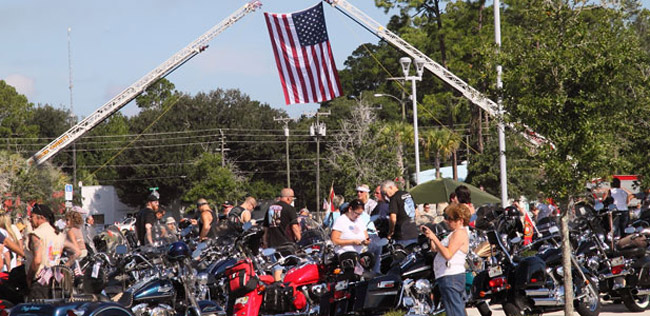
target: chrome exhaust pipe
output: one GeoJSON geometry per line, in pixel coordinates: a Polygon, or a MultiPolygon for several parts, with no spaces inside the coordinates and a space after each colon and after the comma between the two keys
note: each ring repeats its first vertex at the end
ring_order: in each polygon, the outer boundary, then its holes
{"type": "Polygon", "coordinates": [[[564,301],[553,298],[533,298],[534,306],[564,306],[564,301]]]}
{"type": "Polygon", "coordinates": [[[642,296],[645,295],[650,295],[650,289],[632,289],[630,294],[642,296]]]}
{"type": "Polygon", "coordinates": [[[546,296],[546,297],[550,296],[550,290],[545,288],[542,288],[538,289],[529,289],[525,290],[526,297],[527,296],[531,297],[538,296],[546,296]]]}

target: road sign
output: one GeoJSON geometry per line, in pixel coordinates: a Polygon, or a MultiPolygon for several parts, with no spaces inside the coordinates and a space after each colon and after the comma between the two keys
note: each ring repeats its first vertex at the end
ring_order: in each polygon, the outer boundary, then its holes
{"type": "Polygon", "coordinates": [[[65,200],[68,201],[72,201],[73,199],[73,188],[72,184],[66,184],[65,187],[65,200]]]}

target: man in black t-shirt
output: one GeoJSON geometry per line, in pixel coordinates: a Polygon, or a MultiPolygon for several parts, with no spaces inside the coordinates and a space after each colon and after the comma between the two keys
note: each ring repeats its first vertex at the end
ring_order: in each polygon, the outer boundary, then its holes
{"type": "MultiPolygon", "coordinates": [[[[265,216],[263,225],[264,229],[264,234],[263,239],[264,243],[264,247],[275,248],[290,243],[295,243],[301,239],[301,230],[298,221],[295,209],[291,204],[295,198],[293,189],[288,188],[282,189],[280,197],[277,202],[270,206],[265,216]]],[[[282,266],[276,266],[274,269],[274,277],[275,281],[282,281],[282,266]]]]}
{"type": "Polygon", "coordinates": [[[136,225],[135,225],[137,237],[140,244],[141,245],[153,244],[153,234],[152,230],[154,226],[157,221],[156,213],[159,208],[159,198],[158,194],[154,192],[147,197],[147,201],[144,208],[136,215],[136,225]]]}
{"type": "Polygon", "coordinates": [[[399,190],[393,181],[387,180],[382,183],[382,189],[390,200],[389,207],[389,231],[388,238],[394,238],[397,243],[405,246],[417,242],[419,231],[415,220],[417,216],[417,211],[414,202],[409,192],[399,190]]]}
{"type": "Polygon", "coordinates": [[[244,202],[238,206],[232,208],[229,213],[227,218],[228,218],[230,228],[240,231],[242,230],[242,225],[247,222],[251,220],[251,213],[257,204],[254,197],[251,196],[246,198],[244,202]]]}
{"type": "Polygon", "coordinates": [[[288,188],[284,188],[278,201],[269,207],[264,220],[264,243],[265,247],[270,247],[274,248],[285,244],[289,242],[294,242],[299,241],[301,237],[301,233],[295,209],[291,204],[295,198],[293,189],[288,188]]]}

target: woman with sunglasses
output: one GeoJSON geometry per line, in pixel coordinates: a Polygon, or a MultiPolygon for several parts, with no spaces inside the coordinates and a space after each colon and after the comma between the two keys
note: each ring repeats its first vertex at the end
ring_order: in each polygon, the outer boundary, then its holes
{"type": "Polygon", "coordinates": [[[350,202],[346,212],[336,219],[332,228],[331,239],[333,243],[337,246],[335,252],[338,254],[351,251],[359,253],[362,251],[364,245],[368,245],[370,241],[365,224],[360,218],[364,211],[364,203],[357,199],[350,202]]]}
{"type": "Polygon", "coordinates": [[[470,210],[464,204],[452,204],[445,209],[444,217],[448,224],[452,232],[445,238],[441,241],[437,237],[427,226],[421,226],[421,231],[431,240],[431,249],[437,253],[434,260],[434,272],[441,294],[441,299],[445,307],[448,316],[465,316],[465,263],[467,254],[469,250],[469,236],[467,227],[470,217],[470,210]]]}

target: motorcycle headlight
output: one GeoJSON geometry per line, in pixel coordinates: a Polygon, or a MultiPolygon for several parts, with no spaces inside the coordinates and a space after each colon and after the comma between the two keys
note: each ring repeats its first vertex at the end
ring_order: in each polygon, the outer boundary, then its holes
{"type": "Polygon", "coordinates": [[[204,272],[200,272],[202,273],[198,273],[197,277],[196,277],[199,284],[202,285],[206,285],[208,282],[208,274],[204,272]]]}
{"type": "Polygon", "coordinates": [[[431,284],[429,280],[424,279],[420,279],[418,280],[417,280],[414,286],[415,289],[418,294],[423,294],[430,293],[431,291],[431,284]]]}

